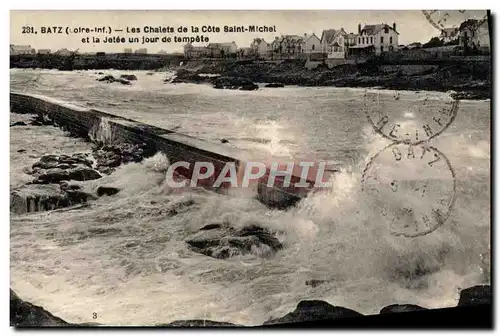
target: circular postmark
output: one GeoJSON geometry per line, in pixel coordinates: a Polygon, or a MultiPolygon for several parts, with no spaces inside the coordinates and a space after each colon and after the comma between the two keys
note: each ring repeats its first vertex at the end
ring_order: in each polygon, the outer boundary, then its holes
{"type": "Polygon", "coordinates": [[[369,122],[374,128],[375,132],[395,143],[403,143],[417,145],[434,138],[445,131],[452,123],[456,117],[459,105],[459,100],[454,99],[450,96],[446,98],[432,96],[431,94],[424,94],[416,97],[412,96],[409,98],[403,97],[398,93],[391,93],[379,90],[366,90],[364,94],[364,108],[365,114],[369,122]]]}
{"type": "Polygon", "coordinates": [[[431,25],[441,32],[446,29],[459,28],[461,24],[470,20],[475,20],[475,26],[478,27],[482,25],[487,20],[488,16],[487,12],[484,10],[422,10],[423,15],[424,15],[431,25]]]}
{"type": "Polygon", "coordinates": [[[450,215],[456,198],[456,182],[455,173],[448,158],[436,148],[428,145],[416,145],[401,143],[392,143],[373,156],[365,167],[362,178],[362,189],[367,194],[370,208],[379,212],[388,224],[390,233],[397,236],[414,237],[426,235],[434,231],[444,224],[450,215]]]}

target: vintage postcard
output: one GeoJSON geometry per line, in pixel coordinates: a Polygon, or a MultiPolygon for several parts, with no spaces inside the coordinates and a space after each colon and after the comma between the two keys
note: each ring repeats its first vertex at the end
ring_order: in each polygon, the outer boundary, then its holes
{"type": "Polygon", "coordinates": [[[11,10],[10,19],[10,322],[13,327],[136,326],[190,327],[308,326],[491,327],[490,251],[491,221],[492,20],[490,10],[270,10],[266,11],[86,10],[11,10]]]}

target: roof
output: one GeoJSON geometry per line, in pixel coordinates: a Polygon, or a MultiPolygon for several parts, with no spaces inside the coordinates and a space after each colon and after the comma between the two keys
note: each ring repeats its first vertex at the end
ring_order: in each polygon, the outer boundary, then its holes
{"type": "Polygon", "coordinates": [[[364,31],[368,35],[375,35],[383,29],[387,27],[388,29],[393,30],[399,35],[399,33],[392,27],[386,24],[378,24],[374,25],[365,25],[361,31],[361,35],[364,31]]]}
{"type": "Polygon", "coordinates": [[[331,43],[337,39],[339,35],[347,35],[343,28],[341,28],[337,30],[335,29],[324,30],[322,34],[321,43],[331,43]]]}
{"type": "Polygon", "coordinates": [[[253,43],[258,45],[262,43],[268,44],[267,43],[263,38],[254,38],[253,43]]]}
{"type": "Polygon", "coordinates": [[[34,49],[29,45],[10,45],[11,50],[18,51],[26,51],[34,49]]]}
{"type": "Polygon", "coordinates": [[[310,38],[315,37],[319,40],[320,40],[314,33],[312,34],[308,35],[310,34],[308,34],[303,37],[303,41],[304,43],[308,41],[310,38]]]}

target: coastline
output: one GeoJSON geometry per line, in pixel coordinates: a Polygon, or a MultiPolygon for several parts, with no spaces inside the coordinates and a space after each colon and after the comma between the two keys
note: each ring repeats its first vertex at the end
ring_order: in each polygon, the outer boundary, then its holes
{"type": "Polygon", "coordinates": [[[361,64],[348,64],[330,68],[322,65],[310,70],[305,68],[303,62],[295,60],[276,62],[252,61],[188,61],[177,69],[174,82],[181,83],[214,83],[214,77],[205,77],[200,74],[219,74],[224,77],[233,78],[243,78],[252,82],[265,83],[276,83],[309,87],[325,87],[375,88],[395,90],[447,92],[455,91],[456,99],[483,100],[491,98],[491,62],[482,62],[475,64],[464,62],[443,62],[439,64],[381,64],[374,62],[368,62],[361,64]]]}

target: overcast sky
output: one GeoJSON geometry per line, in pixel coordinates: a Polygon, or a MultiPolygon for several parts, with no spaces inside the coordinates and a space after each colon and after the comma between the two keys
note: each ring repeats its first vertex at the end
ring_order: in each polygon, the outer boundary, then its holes
{"type": "MultiPolygon", "coordinates": [[[[31,45],[35,49],[45,48],[56,50],[61,48],[78,49],[83,52],[122,52],[124,48],[146,48],[152,53],[162,50],[169,52],[182,51],[183,43],[129,44],[82,43],[82,38],[95,36],[103,40],[105,36],[137,37],[168,36],[190,36],[203,35],[209,38],[211,42],[228,42],[235,41],[238,47],[247,47],[255,37],[262,37],[269,42],[276,36],[283,34],[294,34],[315,33],[320,39],[322,30],[343,28],[348,32],[357,32],[358,23],[365,24],[396,23],[399,34],[399,44],[407,44],[413,42],[427,42],[431,37],[439,35],[439,31],[431,25],[419,10],[378,11],[358,10],[354,11],[340,10],[296,11],[139,11],[106,11],[102,10],[88,11],[71,11],[11,11],[11,44],[31,45]],[[150,34],[126,34],[126,28],[139,27],[142,31],[144,26],[170,26],[176,28],[180,26],[218,26],[222,30],[224,25],[259,25],[276,26],[277,33],[222,33],[150,34]],[[87,34],[41,34],[41,26],[51,27],[58,26],[75,28],[82,27],[90,28],[103,26],[125,30],[110,35],[93,33],[87,34]],[[32,27],[39,33],[35,34],[23,34],[23,25],[32,27]]],[[[485,15],[485,11],[468,11],[464,13],[449,10],[450,14],[446,25],[453,26],[470,17],[479,18],[485,15]]],[[[438,12],[435,19],[439,19],[438,12]]]]}

